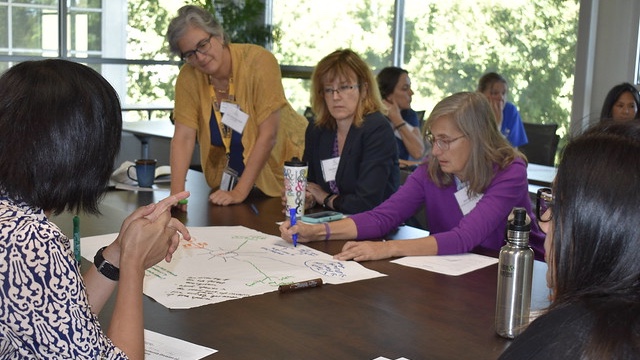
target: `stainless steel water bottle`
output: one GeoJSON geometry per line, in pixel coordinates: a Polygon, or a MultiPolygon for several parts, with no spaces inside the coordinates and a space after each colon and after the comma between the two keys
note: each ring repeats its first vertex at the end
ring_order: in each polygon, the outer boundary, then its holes
{"type": "Polygon", "coordinates": [[[529,321],[531,299],[532,279],[534,255],[533,251],[529,246],[530,220],[525,209],[520,207],[515,207],[509,217],[508,223],[506,244],[500,249],[498,268],[498,279],[496,305],[495,324],[497,334],[503,337],[512,339],[522,332],[529,321]]]}

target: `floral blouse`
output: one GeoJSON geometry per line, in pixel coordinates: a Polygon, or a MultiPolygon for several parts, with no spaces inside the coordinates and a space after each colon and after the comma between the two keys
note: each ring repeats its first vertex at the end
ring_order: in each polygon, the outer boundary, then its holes
{"type": "Polygon", "coordinates": [[[96,315],[91,312],[85,287],[72,253],[69,240],[56,225],[49,221],[41,209],[33,209],[26,204],[12,201],[4,193],[0,193],[0,359],[33,359],[38,358],[73,359],[127,359],[126,355],[111,342],[102,331],[96,315]]]}

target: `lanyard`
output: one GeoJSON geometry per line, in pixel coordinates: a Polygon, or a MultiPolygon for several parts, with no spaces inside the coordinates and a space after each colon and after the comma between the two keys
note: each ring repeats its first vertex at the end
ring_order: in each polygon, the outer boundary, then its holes
{"type": "MultiPolygon", "coordinates": [[[[210,93],[213,103],[213,107],[221,136],[224,146],[225,146],[227,158],[230,156],[230,152],[232,135],[233,130],[229,127],[222,123],[222,114],[220,111],[221,102],[220,105],[217,100],[216,93],[213,84],[210,84],[209,89],[210,93]]],[[[229,78],[229,84],[228,97],[227,102],[235,102],[235,93],[234,89],[233,78],[229,78]]]]}

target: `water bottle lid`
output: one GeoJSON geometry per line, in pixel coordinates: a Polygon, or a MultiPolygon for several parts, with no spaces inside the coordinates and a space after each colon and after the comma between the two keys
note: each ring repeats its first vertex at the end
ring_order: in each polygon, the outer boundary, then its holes
{"type": "Polygon", "coordinates": [[[522,207],[514,207],[512,211],[512,217],[510,216],[508,224],[508,230],[513,231],[530,231],[530,219],[527,215],[526,209],[522,207]]]}
{"type": "Polygon", "coordinates": [[[299,167],[303,166],[307,166],[307,162],[302,161],[297,157],[293,157],[291,160],[283,162],[285,166],[299,167]]]}

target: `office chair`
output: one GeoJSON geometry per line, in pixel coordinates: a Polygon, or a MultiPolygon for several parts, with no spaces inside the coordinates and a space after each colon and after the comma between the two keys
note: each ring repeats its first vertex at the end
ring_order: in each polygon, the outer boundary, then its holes
{"type": "Polygon", "coordinates": [[[519,147],[518,149],[526,155],[529,163],[541,164],[542,165],[554,166],[556,153],[560,137],[556,133],[558,126],[557,124],[540,124],[526,123],[525,121],[524,126],[528,140],[527,144],[519,147]]]}

